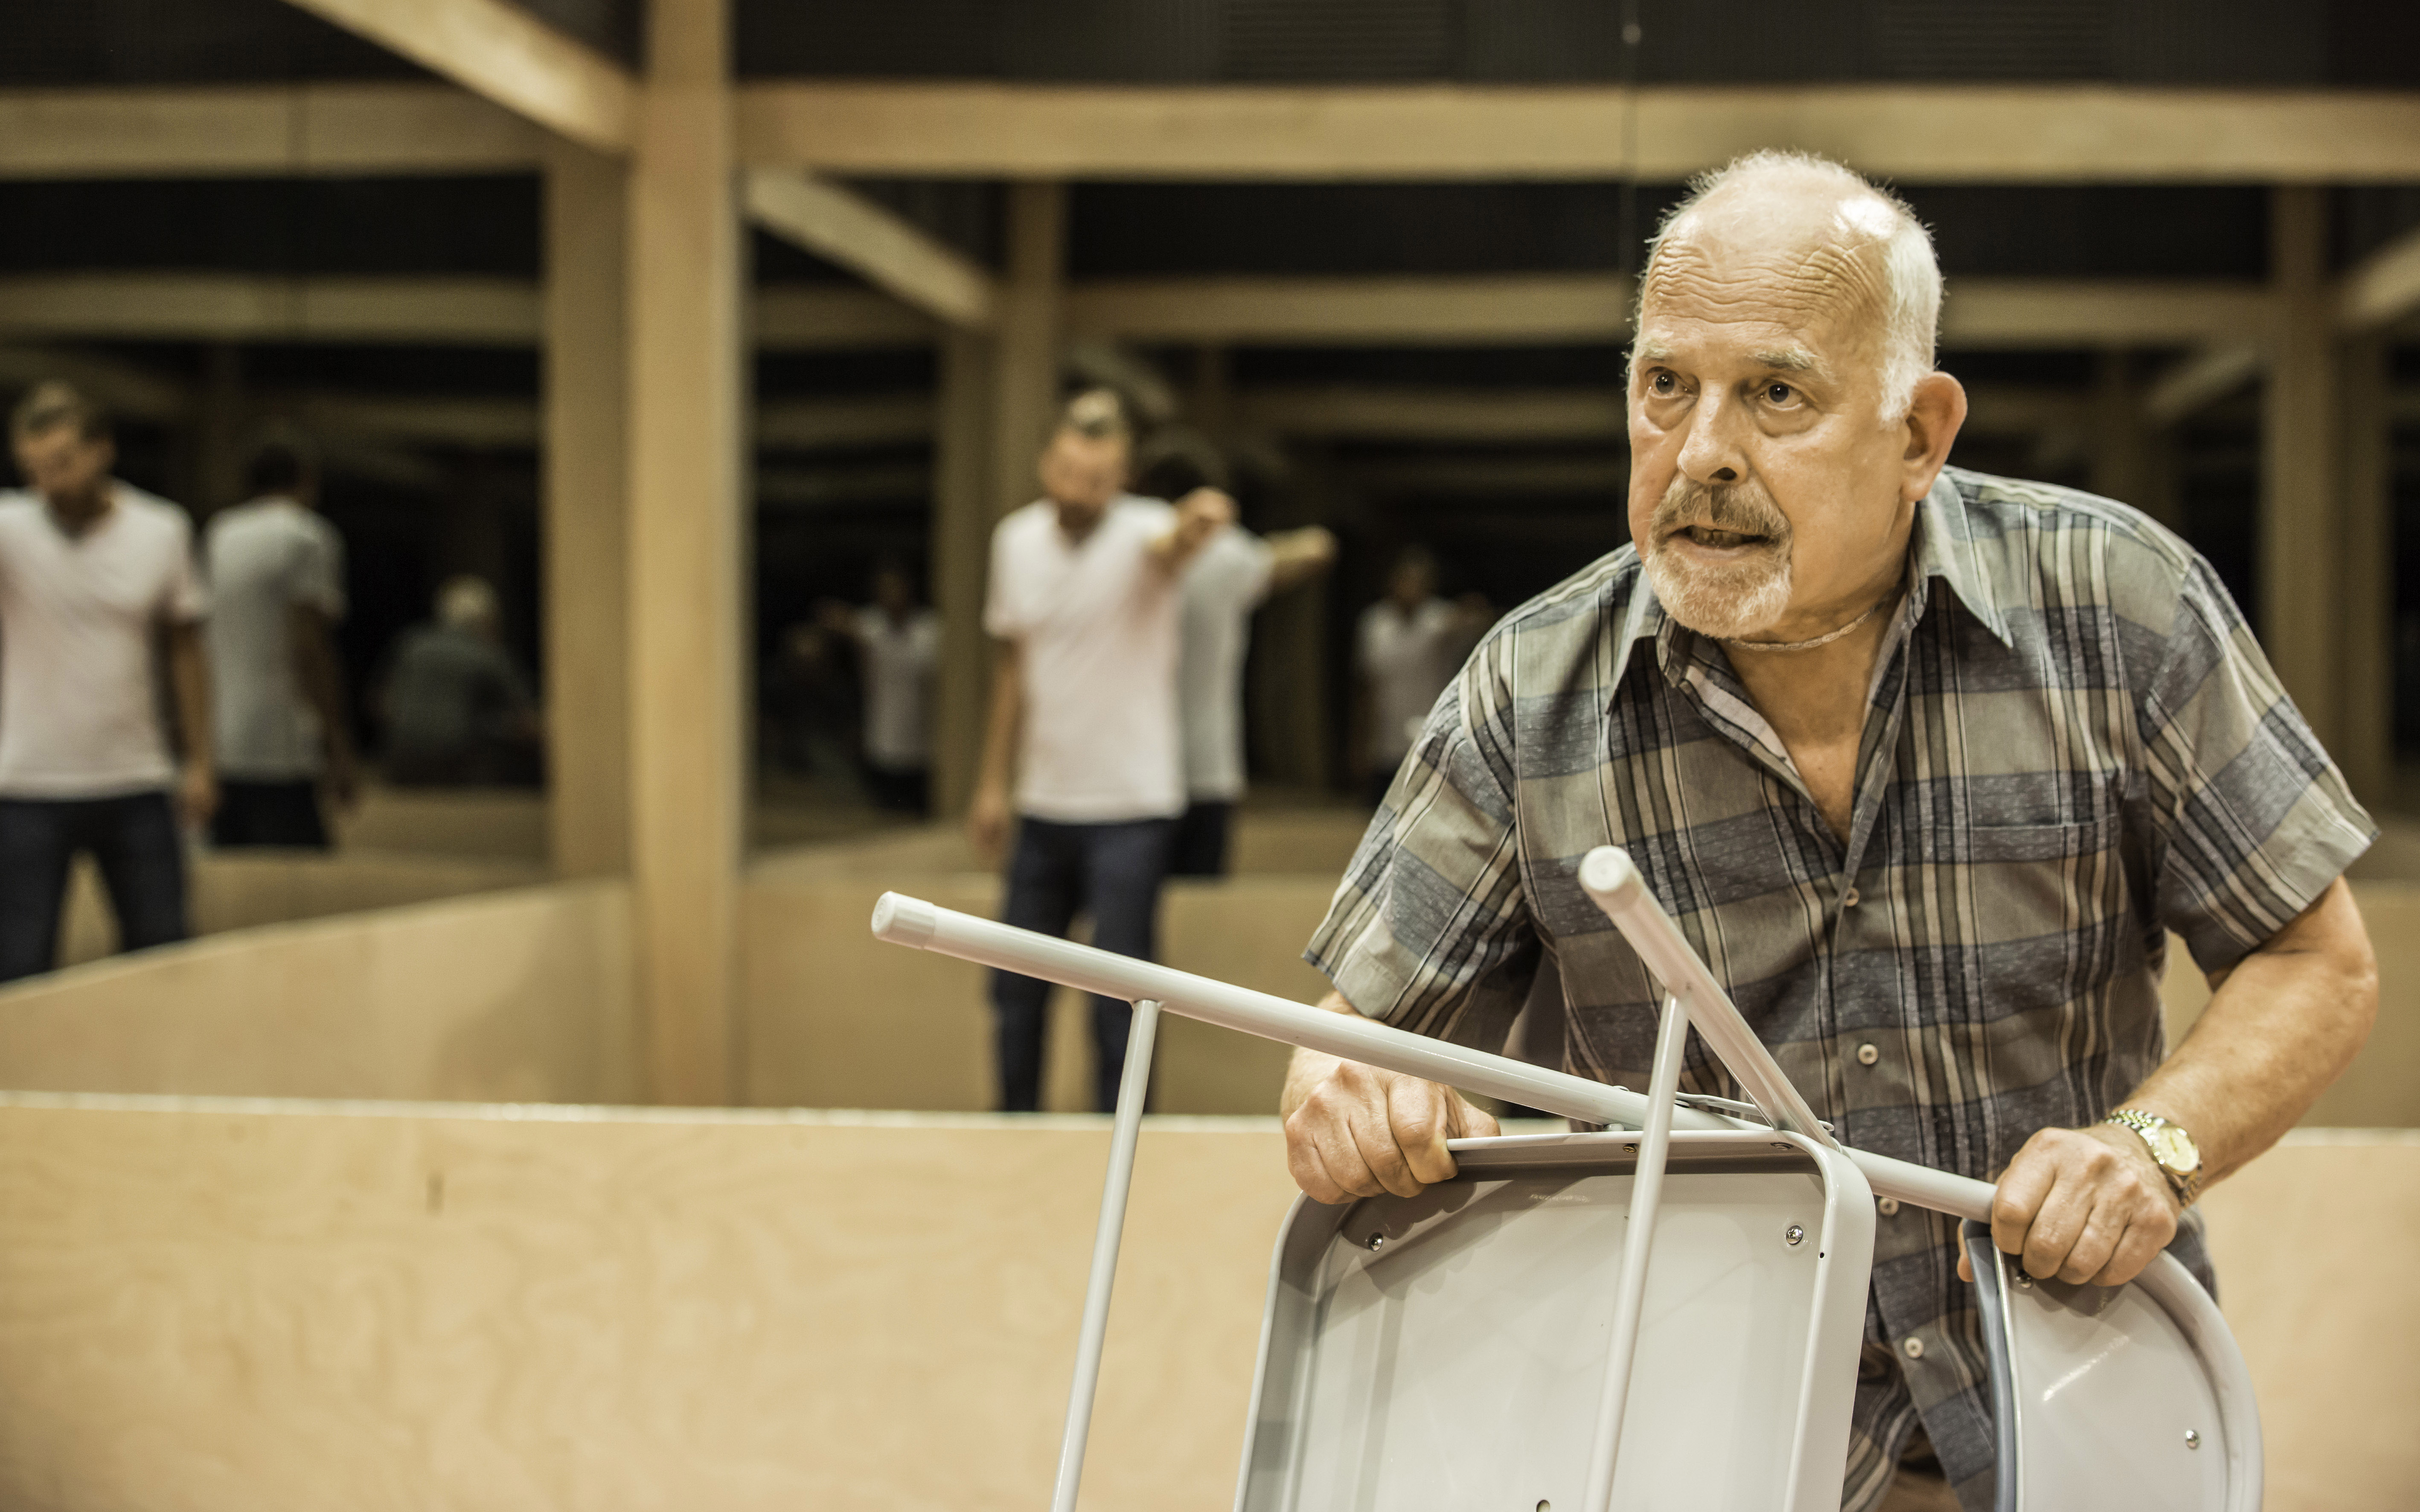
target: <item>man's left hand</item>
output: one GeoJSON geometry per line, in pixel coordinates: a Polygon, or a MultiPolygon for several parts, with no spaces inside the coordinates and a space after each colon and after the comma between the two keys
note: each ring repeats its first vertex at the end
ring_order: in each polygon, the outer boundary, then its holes
{"type": "MultiPolygon", "coordinates": [[[[2133,1279],[2177,1233],[2182,1210],[2164,1176],[2137,1134],[2120,1126],[2100,1124],[2082,1129],[2043,1128],[2026,1142],[1997,1181],[1992,1211],[1993,1241],[2002,1252],[2020,1257],[2024,1273],[2038,1278],[2110,1287],[2133,1279]]],[[[1973,1280],[1971,1262],[1962,1252],[1958,1267],[1962,1279],[1973,1280]]]]}
{"type": "Polygon", "coordinates": [[[189,762],[180,769],[177,790],[177,800],[180,817],[187,825],[198,827],[208,823],[219,804],[219,791],[213,769],[209,765],[197,762],[189,762]]]}

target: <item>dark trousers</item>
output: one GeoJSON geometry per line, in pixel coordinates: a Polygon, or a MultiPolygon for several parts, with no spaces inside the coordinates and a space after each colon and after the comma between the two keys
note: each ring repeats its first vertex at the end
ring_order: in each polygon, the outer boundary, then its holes
{"type": "Polygon", "coordinates": [[[72,858],[81,850],[94,856],[117,922],[121,949],[131,950],[182,940],[188,936],[184,864],[175,812],[166,793],[154,792],[95,799],[0,799],[0,982],[52,969],[56,961],[62,911],[72,858]]]}
{"type": "MultiPolygon", "coordinates": [[[[1079,911],[1092,917],[1095,947],[1145,960],[1153,954],[1158,893],[1167,872],[1174,820],[1151,820],[1105,824],[1063,824],[1022,818],[1008,871],[1005,923],[1063,937],[1079,911]]],[[[1040,1105],[1049,983],[996,970],[991,980],[1002,1111],[1037,1111],[1040,1105]]],[[[1112,1110],[1125,1064],[1131,1017],[1130,1004],[1112,998],[1094,998],[1095,1107],[1112,1110]]]]}
{"type": "Polygon", "coordinates": [[[1233,802],[1222,800],[1193,800],[1177,821],[1170,875],[1180,877],[1219,877],[1228,874],[1233,802]]]}
{"type": "Polygon", "coordinates": [[[316,780],[271,781],[228,779],[221,781],[219,805],[211,818],[210,841],[216,848],[260,847],[327,850],[331,848],[316,780]]]}
{"type": "Polygon", "coordinates": [[[929,768],[896,768],[868,764],[864,770],[864,784],[869,796],[876,807],[885,810],[925,815],[929,813],[929,768]]]}

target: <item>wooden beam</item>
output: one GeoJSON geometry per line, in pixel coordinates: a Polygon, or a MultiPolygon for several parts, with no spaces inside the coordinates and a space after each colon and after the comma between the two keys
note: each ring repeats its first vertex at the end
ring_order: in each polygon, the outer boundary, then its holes
{"type": "Polygon", "coordinates": [[[2240,341],[2212,344],[2177,363],[2152,382],[2144,398],[2145,418],[2154,428],[2168,428],[2245,387],[2258,376],[2268,358],[2264,345],[2240,341]]]}
{"type": "MultiPolygon", "coordinates": [[[[1437,277],[1196,277],[1089,282],[1071,286],[1065,303],[1071,333],[1099,338],[1141,341],[1404,344],[1481,342],[1618,342],[1627,339],[1631,301],[1628,280],[1613,274],[1512,274],[1437,277]]],[[[1945,305],[1941,339],[1949,347],[2167,345],[2267,330],[2273,315],[2270,292],[2263,285],[2212,281],[1975,279],[1953,280],[1945,305]]]]}
{"type": "Polygon", "coordinates": [[[1615,274],[1516,274],[1464,277],[1195,277],[1100,281],[1075,285],[1066,293],[1065,311],[1070,335],[1111,340],[1218,343],[1420,344],[1612,341],[1626,340],[1629,321],[1628,282],[1615,274]]]}
{"type": "MultiPolygon", "coordinates": [[[[626,436],[629,424],[629,177],[623,162],[566,143],[556,146],[546,179],[547,337],[543,353],[543,566],[550,734],[547,802],[550,856],[559,876],[627,874],[630,862],[629,485],[626,436]]],[[[515,401],[505,401],[523,424],[536,420],[515,401]]]]}
{"type": "Polygon", "coordinates": [[[954,326],[985,330],[993,323],[997,298],[992,276],[978,264],[891,210],[841,185],[814,175],[787,170],[757,169],[746,175],[745,208],[754,223],[811,253],[855,272],[915,308],[954,326]]]}
{"type": "Polygon", "coordinates": [[[940,343],[929,570],[930,591],[940,616],[941,646],[935,685],[933,795],[936,814],[953,818],[966,811],[977,776],[991,671],[989,643],[980,623],[987,586],[991,533],[1001,511],[993,491],[993,458],[989,436],[995,407],[990,388],[997,375],[991,340],[971,332],[951,330],[940,343]]]}
{"type": "Polygon", "coordinates": [[[751,165],[918,176],[1313,179],[1540,177],[1676,180],[1758,147],[1798,147],[1832,155],[1869,173],[1922,182],[2182,181],[2401,182],[2420,157],[2420,99],[2398,93],[2069,86],[1834,85],[1790,87],[1445,86],[1178,87],[818,82],[756,85],[739,92],[740,155],[751,165]]]}
{"type": "Polygon", "coordinates": [[[244,274],[98,273],[0,277],[0,332],[36,336],[139,339],[403,342],[417,345],[532,346],[539,336],[539,300],[536,285],[523,280],[475,277],[327,277],[290,279],[244,274]]]}
{"type": "Polygon", "coordinates": [[[0,89],[0,178],[429,174],[529,171],[542,164],[547,133],[504,108],[450,85],[421,84],[317,84],[280,87],[0,89]]]}
{"type": "Polygon", "coordinates": [[[1060,182],[1026,182],[1010,186],[1007,275],[1003,281],[1001,317],[992,347],[994,371],[988,389],[993,409],[986,426],[991,443],[990,506],[993,520],[1037,496],[1036,458],[1058,401],[1063,330],[1066,190],[1060,182]]]}
{"type": "Polygon", "coordinates": [[[193,409],[194,397],[187,384],[161,376],[150,368],[107,356],[43,347],[13,345],[0,347],[0,391],[23,390],[48,378],[70,381],[122,417],[158,423],[172,423],[183,420],[193,409]]]}
{"type": "Polygon", "coordinates": [[[1495,443],[1621,439],[1626,432],[1626,400],[1620,388],[1584,389],[1486,390],[1366,385],[1268,386],[1233,392],[1233,423],[1241,428],[1295,437],[1440,443],[1495,443]]]}
{"type": "MultiPolygon", "coordinates": [[[[198,340],[213,339],[528,347],[540,340],[542,296],[536,284],[516,279],[451,276],[281,278],[263,275],[147,273],[0,275],[0,331],[13,337],[198,340]]],[[[844,349],[921,346],[933,340],[934,322],[876,292],[842,286],[775,285],[759,292],[752,305],[755,343],[767,350],[844,349]]]]}
{"type": "Polygon", "coordinates": [[[936,403],[923,393],[768,400],[757,405],[752,440],[760,449],[809,451],[830,448],[912,443],[925,440],[934,436],[936,403]]]}
{"type": "Polygon", "coordinates": [[[295,6],[401,55],[574,142],[599,150],[617,152],[629,148],[633,128],[635,81],[617,64],[537,20],[530,11],[504,0],[289,0],[295,6]]]}
{"type": "Polygon", "coordinates": [[[2338,750],[2344,736],[2341,604],[2345,539],[2337,356],[2327,266],[2327,208],[2323,189],[2293,186],[2272,189],[2272,258],[2281,317],[2262,396],[2257,616],[2261,640],[2283,686],[2325,747],[2338,750]]]}
{"type": "Polygon", "coordinates": [[[930,499],[934,481],[932,469],[909,465],[875,464],[760,469],[754,475],[754,501],[760,506],[795,509],[813,509],[899,501],[922,503],[930,499]]]}
{"type": "Polygon", "coordinates": [[[2370,255],[2344,275],[2338,299],[2338,322],[2347,332],[2356,334],[2385,330],[2420,310],[2420,229],[2414,229],[2370,255]]]}
{"type": "Polygon", "coordinates": [[[643,1026],[643,1063],[650,1094],[658,1103],[721,1104],[737,1086],[734,1010],[737,957],[737,915],[744,797],[741,451],[745,363],[741,333],[742,249],[732,151],[726,0],[655,0],[648,9],[650,67],[632,160],[629,324],[630,655],[632,922],[643,1026]]]}

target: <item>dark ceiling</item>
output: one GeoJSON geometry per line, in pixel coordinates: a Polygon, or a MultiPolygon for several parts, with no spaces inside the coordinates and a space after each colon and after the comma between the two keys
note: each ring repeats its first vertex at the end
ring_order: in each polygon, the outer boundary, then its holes
{"type": "MultiPolygon", "coordinates": [[[[2406,0],[2340,0],[2295,5],[2255,0],[1730,0],[1719,4],[1639,6],[1639,45],[1627,56],[1621,39],[1621,0],[736,0],[735,65],[745,77],[868,77],[1217,83],[1450,81],[1520,83],[1637,80],[1714,84],[1873,80],[2097,81],[2162,85],[2420,85],[2420,8],[2406,0]]],[[[8,0],[8,46],[0,52],[0,85],[412,77],[418,70],[278,0],[8,0]]],[[[561,30],[628,63],[640,54],[641,0],[514,0],[561,30]]]]}

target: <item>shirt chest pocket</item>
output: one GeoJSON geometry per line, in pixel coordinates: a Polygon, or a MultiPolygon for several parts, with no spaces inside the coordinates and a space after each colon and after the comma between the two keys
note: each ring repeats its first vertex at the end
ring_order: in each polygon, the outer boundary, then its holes
{"type": "Polygon", "coordinates": [[[1965,829],[1960,849],[1976,906],[1976,918],[1986,937],[2011,941],[2076,931],[2103,921],[2123,906],[2124,889],[2118,848],[2120,826],[2116,815],[2102,814],[2079,821],[1978,825],[1965,829]]]}

